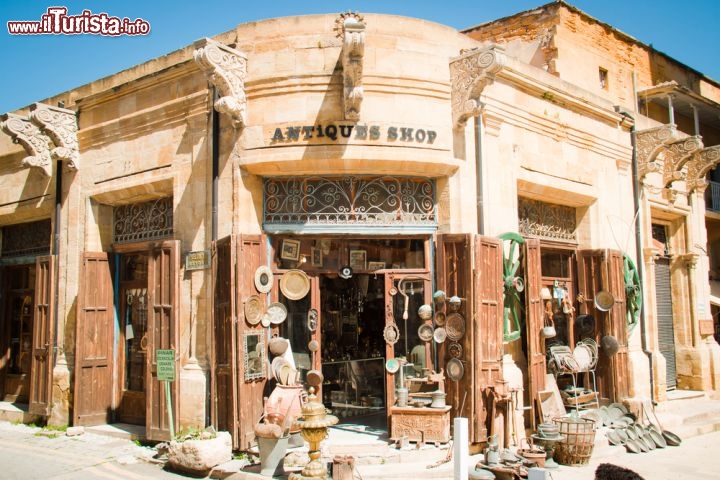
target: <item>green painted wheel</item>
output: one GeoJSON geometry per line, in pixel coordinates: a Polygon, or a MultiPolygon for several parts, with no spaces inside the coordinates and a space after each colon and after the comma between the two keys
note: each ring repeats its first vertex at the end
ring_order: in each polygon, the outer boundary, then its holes
{"type": "Polygon", "coordinates": [[[524,244],[524,240],[520,234],[513,232],[507,232],[502,234],[497,237],[504,241],[503,256],[503,342],[508,343],[518,340],[521,336],[521,322],[523,306],[519,286],[523,283],[516,280],[516,274],[520,266],[520,245],[524,244]]]}

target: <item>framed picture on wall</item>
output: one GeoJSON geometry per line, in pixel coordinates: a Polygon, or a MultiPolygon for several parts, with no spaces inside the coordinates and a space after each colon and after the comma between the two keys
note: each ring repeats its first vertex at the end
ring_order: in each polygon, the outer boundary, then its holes
{"type": "Polygon", "coordinates": [[[286,239],[283,240],[280,255],[281,259],[299,261],[300,241],[287,239],[286,239]]]}
{"type": "Polygon", "coordinates": [[[373,271],[379,270],[385,268],[385,262],[377,261],[372,261],[368,262],[368,270],[373,271]]]}
{"type": "Polygon", "coordinates": [[[367,262],[366,261],[366,257],[367,255],[366,250],[350,250],[350,267],[354,270],[365,270],[367,262]]]}
{"type": "Polygon", "coordinates": [[[322,267],[323,265],[323,255],[322,248],[320,247],[313,247],[311,250],[311,265],[314,267],[322,267]]]}

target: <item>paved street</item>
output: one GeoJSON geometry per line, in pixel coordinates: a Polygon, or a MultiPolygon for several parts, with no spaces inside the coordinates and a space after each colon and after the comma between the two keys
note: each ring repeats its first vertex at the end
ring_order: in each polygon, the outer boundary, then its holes
{"type": "MultiPolygon", "coordinates": [[[[188,477],[163,470],[162,465],[150,461],[155,450],[140,446],[131,441],[89,433],[69,438],[62,432],[53,433],[25,425],[0,422],[0,479],[15,480],[50,479],[59,480],[181,479],[188,477]]],[[[548,474],[548,480],[593,480],[595,468],[599,463],[608,462],[630,468],[648,480],[673,480],[720,479],[720,432],[714,432],[684,439],[682,445],[638,454],[627,453],[623,447],[604,447],[594,454],[589,464],[581,467],[562,466],[548,474]]],[[[379,479],[415,479],[429,478],[452,479],[452,461],[434,469],[427,468],[435,459],[445,457],[445,451],[427,451],[413,462],[359,466],[357,474],[364,480],[379,479]]],[[[237,473],[230,478],[254,479],[263,478],[258,475],[237,473]]],[[[469,465],[474,465],[481,456],[473,456],[469,465]]]]}

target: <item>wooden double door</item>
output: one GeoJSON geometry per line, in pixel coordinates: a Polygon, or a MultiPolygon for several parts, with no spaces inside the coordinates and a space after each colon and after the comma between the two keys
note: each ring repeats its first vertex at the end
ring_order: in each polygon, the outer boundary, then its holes
{"type": "MultiPolygon", "coordinates": [[[[95,425],[121,421],[146,426],[146,438],[152,440],[170,440],[170,426],[162,384],[157,378],[156,351],[160,349],[174,349],[179,360],[178,296],[180,267],[178,240],[117,246],[112,254],[84,252],[82,265],[77,317],[73,425],[95,425]]],[[[178,381],[171,383],[172,411],[178,412],[178,381]]],[[[176,360],[176,379],[179,364],[176,360]]],[[[177,417],[172,422],[178,427],[177,417]]]]}

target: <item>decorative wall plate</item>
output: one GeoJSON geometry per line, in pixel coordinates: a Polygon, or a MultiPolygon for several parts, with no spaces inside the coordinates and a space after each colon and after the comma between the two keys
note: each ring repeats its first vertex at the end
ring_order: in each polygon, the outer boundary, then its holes
{"type": "Polygon", "coordinates": [[[444,312],[436,312],[434,319],[435,321],[436,326],[437,326],[441,327],[445,325],[446,321],[446,316],[444,312]]]}
{"type": "Polygon", "coordinates": [[[261,293],[266,293],[270,291],[272,287],[273,283],[273,274],[269,267],[263,265],[257,268],[254,278],[255,288],[261,293]]]}
{"type": "Polygon", "coordinates": [[[394,324],[387,325],[384,330],[383,335],[385,340],[388,344],[393,345],[399,340],[400,333],[397,325],[393,323],[394,324]]]}
{"type": "Polygon", "coordinates": [[[433,338],[436,343],[442,343],[446,340],[447,334],[446,330],[442,327],[438,327],[434,329],[433,338]]]}
{"type": "Polygon", "coordinates": [[[433,337],[433,329],[431,325],[427,324],[422,324],[418,329],[418,335],[421,340],[425,342],[426,342],[430,341],[433,337]]]}
{"type": "Polygon", "coordinates": [[[304,271],[295,269],[284,273],[281,278],[279,284],[281,291],[285,297],[291,300],[298,300],[304,298],[310,290],[310,280],[304,271]]]}
{"type": "Polygon", "coordinates": [[[601,311],[609,311],[612,307],[614,303],[614,297],[610,292],[603,290],[596,292],[594,301],[596,308],[601,311]]]}
{"type": "Polygon", "coordinates": [[[463,377],[464,371],[464,367],[461,361],[457,358],[451,358],[446,365],[447,374],[449,379],[455,381],[459,381],[463,377]]]}
{"type": "Polygon", "coordinates": [[[450,356],[454,358],[458,358],[462,357],[463,351],[462,345],[456,342],[450,342],[448,348],[448,352],[450,356]]]}
{"type": "Polygon", "coordinates": [[[447,333],[447,337],[451,340],[456,341],[460,340],[465,334],[465,322],[464,318],[461,314],[457,313],[453,313],[447,316],[446,321],[445,328],[447,333]]]}
{"type": "Polygon", "coordinates": [[[269,327],[271,324],[271,319],[270,315],[267,311],[262,315],[261,322],[262,326],[265,327],[269,327]]]}
{"type": "Polygon", "coordinates": [[[390,359],[388,359],[385,366],[387,371],[392,374],[396,373],[400,368],[400,364],[398,360],[394,358],[390,359]]]}
{"type": "Polygon", "coordinates": [[[276,302],[270,305],[267,309],[267,313],[269,314],[271,323],[277,325],[282,323],[286,319],[287,315],[287,309],[282,303],[276,302]]]}
{"type": "Polygon", "coordinates": [[[251,325],[256,325],[260,322],[263,312],[263,307],[261,299],[258,295],[252,295],[245,300],[244,308],[245,320],[251,325]]]}

